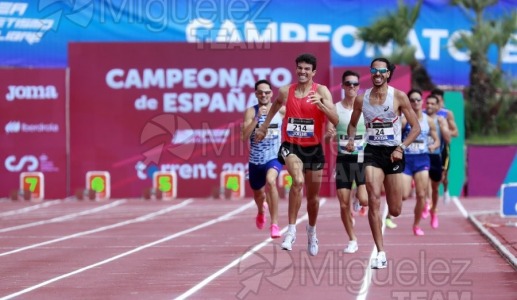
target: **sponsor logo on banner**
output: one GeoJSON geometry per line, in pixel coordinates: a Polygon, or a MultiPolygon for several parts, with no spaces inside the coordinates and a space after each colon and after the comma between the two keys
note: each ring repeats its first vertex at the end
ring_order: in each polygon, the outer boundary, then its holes
{"type": "Polygon", "coordinates": [[[51,85],[43,86],[44,85],[30,86],[23,86],[10,85],[8,88],[8,92],[5,96],[6,101],[23,100],[56,100],[59,95],[55,86],[51,85]]]}
{"type": "Polygon", "coordinates": [[[23,122],[17,121],[9,121],[4,127],[6,134],[23,133],[55,133],[59,132],[59,125],[55,123],[48,123],[28,124],[23,122]]]}
{"type": "Polygon", "coordinates": [[[40,42],[47,31],[53,28],[54,23],[54,19],[38,18],[29,18],[23,17],[27,11],[29,4],[26,2],[2,2],[0,4],[0,15],[4,16],[8,16],[3,23],[2,30],[0,33],[0,41],[5,42],[25,42],[31,45],[40,42]]]}
{"type": "Polygon", "coordinates": [[[15,155],[11,155],[7,156],[4,162],[5,169],[10,172],[30,171],[30,172],[38,170],[38,169],[43,172],[58,172],[59,170],[55,165],[53,161],[49,160],[48,156],[42,153],[38,158],[34,155],[26,155],[19,157],[15,155]]]}
{"type": "Polygon", "coordinates": [[[39,162],[36,156],[32,155],[28,155],[22,156],[19,160],[15,155],[11,155],[6,158],[4,163],[6,170],[10,171],[11,172],[19,172],[23,170],[30,171],[35,171],[37,170],[39,166],[39,162]]]}
{"type": "Polygon", "coordinates": [[[172,144],[207,144],[209,143],[222,144],[226,143],[227,139],[230,134],[230,129],[186,129],[184,130],[177,130],[172,140],[172,144]]]}

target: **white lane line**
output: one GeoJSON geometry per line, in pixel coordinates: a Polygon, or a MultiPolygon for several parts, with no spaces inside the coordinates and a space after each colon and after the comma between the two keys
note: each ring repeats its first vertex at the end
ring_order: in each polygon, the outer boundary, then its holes
{"type": "Polygon", "coordinates": [[[104,231],[128,225],[134,223],[143,222],[151,219],[155,217],[183,207],[193,202],[191,198],[180,203],[170,207],[132,219],[109,225],[86,231],[80,232],[74,234],[43,242],[27,246],[9,251],[8,252],[0,253],[0,257],[12,254],[17,253],[31,249],[55,243],[74,238],[104,231]]]}
{"type": "Polygon", "coordinates": [[[47,201],[43,203],[15,210],[0,213],[0,217],[12,216],[13,215],[20,214],[47,207],[53,205],[59,204],[63,202],[63,200],[54,200],[50,201],[47,201]]]}
{"type": "MultiPolygon", "coordinates": [[[[365,273],[359,293],[356,299],[359,300],[365,300],[368,294],[369,288],[371,284],[371,282],[372,274],[373,270],[370,265],[372,259],[376,257],[377,251],[375,244],[374,245],[371,254],[366,264],[365,273]]],[[[385,224],[384,220],[387,215],[388,211],[388,205],[386,204],[385,203],[382,215],[383,224],[382,222],[382,235],[384,235],[385,229],[385,224]]]]}
{"type": "Polygon", "coordinates": [[[215,224],[219,222],[223,222],[228,220],[233,216],[255,205],[255,201],[250,201],[250,202],[226,214],[219,217],[182,231],[176,233],[150,243],[138,247],[131,250],[112,257],[99,262],[53,278],[22,290],[0,298],[0,300],[5,300],[14,298],[55,282],[97,267],[108,263],[148,248],[168,241],[192,232],[215,224]]]}
{"type": "MultiPolygon", "coordinates": [[[[271,242],[273,239],[269,238],[257,245],[247,252],[224,267],[220,269],[197,284],[193,287],[174,299],[177,300],[181,300],[185,299],[201,289],[205,286],[228,270],[235,266],[271,242]]],[[[298,219],[296,223],[297,224],[309,218],[306,213],[303,217],[298,219]]],[[[320,207],[324,205],[327,199],[323,198],[320,202],[320,207]]],[[[287,230],[287,226],[280,231],[283,235],[287,230]]]]}
{"type": "Polygon", "coordinates": [[[83,211],[78,213],[74,213],[57,217],[51,219],[39,221],[11,227],[0,229],[0,233],[12,231],[46,224],[60,222],[72,219],[77,217],[86,215],[98,212],[107,209],[120,205],[128,201],[126,200],[118,200],[113,202],[96,208],[83,211]]]}
{"type": "Polygon", "coordinates": [[[468,217],[471,222],[476,226],[481,233],[485,235],[487,239],[491,242],[500,253],[504,257],[508,260],[508,262],[512,265],[514,269],[517,269],[517,260],[516,256],[503,245],[497,237],[496,237],[488,230],[485,227],[476,217],[483,214],[478,212],[477,214],[473,214],[468,217]]]}
{"type": "Polygon", "coordinates": [[[468,218],[468,212],[462,204],[458,197],[454,196],[450,198],[451,199],[455,205],[456,205],[458,209],[465,218],[468,218]]]}

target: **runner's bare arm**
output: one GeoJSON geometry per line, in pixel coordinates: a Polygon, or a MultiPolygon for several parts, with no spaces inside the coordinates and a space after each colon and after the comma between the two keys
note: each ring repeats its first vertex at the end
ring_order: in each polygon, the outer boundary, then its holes
{"type": "Polygon", "coordinates": [[[273,103],[265,120],[260,127],[256,129],[255,134],[255,141],[261,141],[266,136],[269,125],[274,116],[284,105],[287,100],[288,93],[289,89],[289,85],[279,88],[278,97],[273,103]]]}
{"type": "Polygon", "coordinates": [[[406,147],[413,143],[420,133],[421,129],[416,114],[412,108],[410,104],[409,100],[406,94],[399,90],[395,90],[395,96],[398,102],[398,107],[401,112],[404,116],[411,127],[410,131],[407,136],[403,143],[406,147]]]}
{"type": "Polygon", "coordinates": [[[319,85],[318,88],[318,93],[322,96],[320,99],[321,105],[318,105],[319,109],[323,111],[327,117],[330,122],[335,126],[337,126],[339,119],[335,106],[332,99],[332,95],[329,90],[326,86],[319,85]]]}
{"type": "Polygon", "coordinates": [[[432,145],[428,145],[429,151],[432,152],[439,148],[441,143],[439,138],[434,120],[432,118],[428,118],[428,124],[430,129],[429,134],[432,138],[434,142],[432,145]]]}
{"type": "Polygon", "coordinates": [[[331,142],[329,141],[336,136],[336,129],[334,125],[329,121],[327,123],[327,130],[325,134],[325,142],[327,143],[331,142]]]}
{"type": "Polygon", "coordinates": [[[360,94],[362,95],[358,95],[354,102],[353,110],[349,124],[347,130],[347,134],[349,139],[348,143],[346,147],[348,152],[352,152],[355,150],[354,143],[355,136],[357,128],[357,124],[359,120],[362,113],[363,100],[364,94],[360,94]]]}
{"type": "Polygon", "coordinates": [[[448,110],[447,117],[447,121],[449,128],[451,138],[452,137],[457,137],[459,133],[458,130],[453,112],[450,110],[448,110]]]}
{"type": "Polygon", "coordinates": [[[443,139],[445,142],[445,143],[449,144],[451,140],[451,136],[448,124],[446,119],[440,116],[438,116],[438,123],[440,127],[440,131],[443,139]]]}
{"type": "Polygon", "coordinates": [[[254,107],[249,107],[251,108],[246,109],[244,116],[243,129],[242,127],[241,138],[243,140],[247,140],[250,136],[258,123],[258,120],[256,120],[255,111],[254,107]]]}

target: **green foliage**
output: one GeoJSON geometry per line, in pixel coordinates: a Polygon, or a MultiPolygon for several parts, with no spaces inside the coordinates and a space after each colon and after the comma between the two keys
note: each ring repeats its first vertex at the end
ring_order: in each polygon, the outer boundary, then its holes
{"type": "Polygon", "coordinates": [[[461,34],[459,39],[455,43],[455,47],[469,50],[471,67],[470,76],[470,85],[465,88],[466,114],[466,136],[492,135],[506,134],[513,131],[517,120],[517,100],[513,91],[517,85],[515,80],[511,78],[506,78],[501,68],[502,52],[505,45],[513,39],[512,35],[517,29],[517,13],[514,11],[498,20],[490,20],[483,15],[485,8],[498,2],[493,0],[455,0],[450,3],[461,7],[474,23],[471,32],[461,34]],[[491,47],[496,47],[498,51],[497,64],[491,64],[488,59],[488,52],[491,47]]]}
{"type": "Polygon", "coordinates": [[[412,73],[412,86],[424,90],[429,90],[435,87],[430,78],[425,68],[416,60],[415,56],[416,48],[407,43],[407,38],[419,16],[420,11],[423,0],[419,0],[414,7],[410,7],[404,4],[404,1],[399,0],[397,10],[393,12],[389,12],[379,18],[372,24],[368,26],[359,28],[358,33],[358,38],[373,45],[385,46],[390,43],[395,43],[393,53],[387,57],[392,62],[396,64],[401,64],[410,66],[412,73]]]}
{"type": "Polygon", "coordinates": [[[406,6],[402,0],[398,0],[398,9],[394,12],[390,12],[385,15],[369,26],[360,28],[359,30],[358,37],[362,40],[371,44],[384,45],[388,44],[391,41],[393,41],[402,47],[406,47],[406,39],[410,31],[413,27],[419,15],[420,9],[422,4],[422,0],[419,0],[413,8],[406,6]]]}
{"type": "MultiPolygon", "coordinates": [[[[450,0],[450,4],[461,8],[473,24],[471,31],[462,33],[454,43],[455,47],[469,53],[471,69],[469,77],[471,84],[464,89],[465,107],[466,137],[489,136],[498,136],[517,131],[515,124],[517,124],[517,94],[511,91],[517,91],[517,81],[510,75],[502,73],[501,65],[503,50],[506,44],[510,42],[516,42],[514,34],[517,30],[517,11],[512,11],[496,20],[491,19],[484,16],[485,9],[499,2],[498,0],[450,0]],[[491,63],[488,59],[488,53],[493,47],[497,48],[498,57],[496,62],[491,63]]],[[[409,65],[412,71],[412,87],[424,90],[429,90],[435,87],[425,68],[415,58],[415,48],[406,42],[408,35],[419,16],[422,0],[418,1],[414,7],[408,7],[403,1],[399,0],[397,9],[382,16],[369,26],[360,28],[358,32],[358,38],[373,45],[384,46],[390,43],[395,43],[394,52],[388,57],[393,63],[409,65]]]]}

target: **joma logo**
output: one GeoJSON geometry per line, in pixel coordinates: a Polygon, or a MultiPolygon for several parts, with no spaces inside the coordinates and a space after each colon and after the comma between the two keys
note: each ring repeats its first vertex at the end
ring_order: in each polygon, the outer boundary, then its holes
{"type": "Polygon", "coordinates": [[[58,99],[58,93],[56,87],[52,85],[44,86],[21,86],[10,85],[8,88],[8,92],[6,95],[6,101],[23,100],[33,100],[54,99],[58,99]]]}

